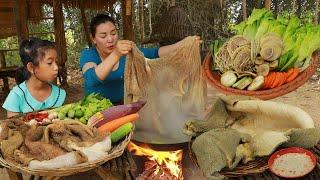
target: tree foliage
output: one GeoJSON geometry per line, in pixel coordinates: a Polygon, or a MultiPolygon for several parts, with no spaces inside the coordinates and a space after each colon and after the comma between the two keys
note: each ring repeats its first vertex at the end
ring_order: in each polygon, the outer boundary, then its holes
{"type": "MultiPolygon", "coordinates": [[[[133,21],[135,42],[140,46],[143,40],[150,38],[154,30],[152,25],[156,24],[163,13],[165,13],[173,4],[183,8],[187,14],[197,35],[200,35],[204,41],[201,49],[206,52],[210,43],[216,39],[229,37],[233,34],[229,29],[229,27],[242,21],[244,11],[248,16],[254,8],[260,8],[264,7],[264,0],[247,1],[241,0],[133,0],[133,21]],[[142,9],[138,8],[139,2],[144,4],[142,9]],[[140,36],[142,28],[144,37],[140,36]],[[143,15],[143,22],[141,22],[141,15],[143,15]]],[[[65,7],[63,8],[68,57],[67,66],[71,68],[78,68],[80,51],[88,46],[87,39],[85,35],[80,9],[65,7]]],[[[271,9],[276,15],[285,11],[289,13],[298,15],[301,18],[311,21],[319,19],[318,14],[319,10],[317,6],[319,4],[318,0],[271,0],[271,9]]],[[[55,39],[53,32],[53,19],[45,19],[38,24],[30,23],[28,26],[31,36],[36,36],[44,39],[53,40],[55,39]]],[[[121,38],[122,32],[121,5],[119,0],[109,11],[85,10],[85,13],[88,23],[90,19],[98,13],[107,13],[114,17],[117,23],[117,27],[121,38]]],[[[17,37],[10,37],[5,39],[0,39],[0,49],[18,49],[17,37]]],[[[20,61],[16,51],[6,53],[7,65],[19,65],[20,61]]],[[[43,6],[45,17],[53,17],[52,7],[48,6],[43,6]]],[[[149,44],[143,46],[155,46],[158,44],[149,44]]]]}

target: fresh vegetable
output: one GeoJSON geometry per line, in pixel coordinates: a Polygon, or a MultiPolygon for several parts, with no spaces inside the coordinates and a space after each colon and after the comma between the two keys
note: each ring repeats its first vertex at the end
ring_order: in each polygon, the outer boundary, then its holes
{"type": "Polygon", "coordinates": [[[283,41],[280,35],[273,33],[268,33],[264,35],[263,35],[260,40],[260,54],[263,59],[267,61],[273,61],[277,60],[280,56],[283,50],[283,41]]]}
{"type": "Polygon", "coordinates": [[[258,76],[254,78],[252,82],[248,87],[247,89],[251,91],[258,90],[262,88],[264,84],[264,76],[258,76]]]}
{"type": "Polygon", "coordinates": [[[233,85],[237,80],[237,77],[235,73],[231,71],[226,71],[228,72],[223,73],[221,76],[220,80],[221,84],[227,87],[229,87],[233,85]]]}
{"type": "Polygon", "coordinates": [[[271,72],[265,77],[264,84],[263,88],[265,89],[274,88],[278,87],[286,83],[290,82],[296,78],[299,74],[299,69],[297,68],[292,68],[287,72],[271,72]]]}
{"type": "Polygon", "coordinates": [[[272,12],[265,9],[254,9],[248,19],[238,24],[231,27],[231,29],[235,31],[236,35],[242,35],[246,38],[253,41],[260,41],[261,49],[260,54],[267,60],[276,60],[280,54],[280,59],[278,65],[278,71],[286,71],[293,67],[301,68],[307,64],[304,62],[311,58],[313,52],[320,48],[320,25],[314,25],[308,16],[307,19],[303,19],[291,14],[285,12],[274,18],[272,12]],[[277,42],[272,42],[264,40],[264,36],[271,33],[278,35],[277,42]],[[280,37],[283,45],[278,41],[280,37]],[[270,44],[266,46],[265,42],[269,42],[270,44]],[[279,49],[283,49],[281,54],[279,49]]]}
{"type": "Polygon", "coordinates": [[[252,79],[251,77],[247,76],[246,76],[242,78],[233,85],[232,86],[232,87],[242,90],[244,89],[251,84],[253,80],[252,79]]]}
{"type": "Polygon", "coordinates": [[[41,121],[46,118],[48,118],[48,113],[46,112],[30,112],[32,113],[27,113],[27,114],[24,119],[25,121],[29,121],[33,119],[38,120],[36,121],[41,121]]]}
{"type": "Polygon", "coordinates": [[[100,95],[96,93],[93,93],[86,96],[80,101],[76,103],[64,105],[64,106],[55,109],[55,110],[58,114],[58,118],[62,120],[66,118],[77,119],[81,122],[85,124],[87,124],[88,119],[96,113],[100,111],[105,110],[110,107],[112,106],[112,104],[110,100],[104,98],[100,95]]]}
{"type": "Polygon", "coordinates": [[[133,125],[130,121],[129,123],[127,123],[123,125],[111,133],[111,142],[114,143],[118,142],[120,140],[130,133],[133,127],[133,125]]]}
{"type": "Polygon", "coordinates": [[[121,117],[126,116],[130,114],[137,113],[146,103],[146,101],[139,101],[129,104],[114,106],[106,109],[100,112],[98,112],[94,115],[88,120],[88,125],[92,127],[97,127],[97,128],[108,122],[121,117]]]}
{"type": "Polygon", "coordinates": [[[276,72],[275,75],[276,76],[273,82],[272,83],[270,88],[273,88],[281,86],[285,81],[286,77],[286,74],[280,72],[276,72]]]}
{"type": "Polygon", "coordinates": [[[269,65],[269,68],[272,70],[276,68],[277,68],[278,64],[278,60],[274,60],[276,61],[272,61],[269,65]]]}
{"type": "Polygon", "coordinates": [[[101,132],[112,132],[121,126],[129,122],[131,122],[135,121],[139,118],[139,114],[137,113],[133,113],[135,114],[132,114],[116,119],[113,120],[104,124],[97,129],[101,132]]]}
{"type": "Polygon", "coordinates": [[[299,69],[297,68],[291,68],[288,72],[288,77],[287,77],[285,82],[287,83],[290,82],[296,78],[299,74],[299,69]]]}
{"type": "Polygon", "coordinates": [[[41,124],[39,125],[46,123],[50,123],[52,119],[49,119],[49,113],[46,111],[43,111],[39,112],[35,112],[27,113],[25,117],[24,118],[24,122],[25,120],[28,124],[32,125],[33,124],[41,124]]]}
{"type": "Polygon", "coordinates": [[[215,57],[215,64],[219,69],[222,73],[232,70],[233,71],[240,74],[240,73],[249,72],[254,69],[254,62],[252,59],[253,56],[256,56],[256,51],[251,50],[251,41],[243,36],[242,35],[238,35],[231,38],[221,47],[215,57]]]}
{"type": "Polygon", "coordinates": [[[269,72],[270,68],[268,63],[264,63],[262,64],[257,66],[256,71],[257,71],[257,75],[264,76],[266,76],[269,72]]]}

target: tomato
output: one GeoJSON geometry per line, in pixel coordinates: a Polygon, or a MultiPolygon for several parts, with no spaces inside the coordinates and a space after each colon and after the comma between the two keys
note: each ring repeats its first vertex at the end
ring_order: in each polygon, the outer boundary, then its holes
{"type": "Polygon", "coordinates": [[[33,113],[28,113],[25,118],[26,121],[30,121],[30,120],[34,119],[39,122],[40,122],[44,119],[49,117],[47,116],[50,114],[46,113],[37,113],[31,112],[33,113]]]}

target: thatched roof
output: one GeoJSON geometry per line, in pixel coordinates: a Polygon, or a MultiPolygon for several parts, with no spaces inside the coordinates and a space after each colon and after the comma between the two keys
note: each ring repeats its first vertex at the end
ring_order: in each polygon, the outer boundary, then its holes
{"type": "MultiPolygon", "coordinates": [[[[15,35],[17,34],[16,28],[16,24],[14,11],[15,5],[16,5],[15,0],[0,0],[0,39],[15,35]]],[[[62,0],[63,5],[66,7],[81,7],[81,6],[86,9],[104,9],[108,10],[117,0],[62,0]]],[[[53,4],[53,0],[24,0],[26,1],[27,17],[28,21],[38,22],[43,18],[43,14],[41,10],[43,5],[48,4],[48,5],[52,5],[53,4]]]]}

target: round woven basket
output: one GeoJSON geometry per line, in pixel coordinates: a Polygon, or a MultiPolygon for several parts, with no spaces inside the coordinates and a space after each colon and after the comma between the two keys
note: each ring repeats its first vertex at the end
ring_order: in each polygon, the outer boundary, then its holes
{"type": "Polygon", "coordinates": [[[214,88],[218,90],[220,92],[224,94],[230,95],[232,94],[237,95],[241,95],[252,96],[261,99],[266,100],[275,98],[286,94],[293,91],[304,84],[316,71],[317,70],[318,52],[314,52],[312,56],[312,61],[309,67],[306,69],[301,73],[292,81],[281,86],[272,89],[253,91],[235,89],[230,87],[223,86],[220,82],[220,73],[217,71],[211,71],[212,67],[213,59],[211,53],[208,53],[205,58],[203,66],[204,74],[208,83],[214,88]]]}
{"type": "Polygon", "coordinates": [[[28,169],[30,168],[20,166],[11,162],[4,160],[1,154],[0,160],[0,164],[5,167],[15,172],[19,172],[23,174],[26,174],[40,176],[48,176],[52,177],[67,176],[82,172],[88,171],[100,166],[101,165],[110,160],[118,157],[122,155],[130,140],[132,136],[133,131],[128,135],[127,135],[125,139],[120,142],[110,150],[108,154],[102,158],[99,159],[94,161],[83,163],[70,167],[54,169],[28,169]]]}
{"type": "MultiPolygon", "coordinates": [[[[261,157],[257,158],[254,158],[256,159],[245,164],[239,163],[238,166],[233,169],[225,168],[223,169],[219,172],[220,174],[230,178],[234,177],[238,177],[243,176],[254,174],[261,173],[267,170],[268,168],[268,157],[261,157]]],[[[199,167],[196,157],[192,150],[191,146],[193,142],[194,139],[193,139],[189,142],[188,147],[189,145],[189,155],[191,160],[199,167]]]]}

